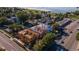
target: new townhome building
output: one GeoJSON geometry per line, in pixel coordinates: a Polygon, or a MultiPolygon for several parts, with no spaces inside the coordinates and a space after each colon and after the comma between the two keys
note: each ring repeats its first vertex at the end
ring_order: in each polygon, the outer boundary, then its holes
{"type": "Polygon", "coordinates": [[[34,26],[28,29],[25,29],[19,32],[18,31],[18,35],[19,37],[22,42],[27,43],[27,42],[30,43],[34,42],[36,40],[41,38],[48,32],[52,31],[53,28],[51,26],[43,24],[39,24],[39,25],[34,26]]]}

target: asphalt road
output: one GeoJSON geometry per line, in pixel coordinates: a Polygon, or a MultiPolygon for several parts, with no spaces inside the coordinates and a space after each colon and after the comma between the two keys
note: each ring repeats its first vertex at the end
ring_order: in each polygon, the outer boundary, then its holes
{"type": "Polygon", "coordinates": [[[63,47],[64,46],[68,49],[72,51],[72,50],[76,50],[77,44],[78,43],[76,39],[77,27],[78,29],[79,25],[77,22],[79,21],[74,21],[74,22],[70,24],[70,25],[65,28],[67,28],[67,32],[71,34],[67,37],[66,38],[64,41],[63,47]],[[73,33],[70,33],[71,32],[73,33]]]}
{"type": "Polygon", "coordinates": [[[0,42],[1,46],[2,46],[8,51],[23,51],[25,50],[18,45],[18,44],[11,40],[9,39],[11,38],[9,38],[2,33],[0,31],[0,42]]]}
{"type": "Polygon", "coordinates": [[[78,20],[73,22],[64,28],[68,29],[64,31],[68,32],[66,33],[69,33],[69,36],[62,36],[62,40],[61,38],[59,42],[57,42],[58,44],[63,46],[67,49],[71,51],[72,51],[76,50],[78,43],[76,39],[77,27],[78,29],[79,25],[77,22],[79,22],[78,20]],[[63,41],[65,43],[60,43],[63,41]],[[73,31],[72,32],[72,33],[69,32],[73,31]]]}

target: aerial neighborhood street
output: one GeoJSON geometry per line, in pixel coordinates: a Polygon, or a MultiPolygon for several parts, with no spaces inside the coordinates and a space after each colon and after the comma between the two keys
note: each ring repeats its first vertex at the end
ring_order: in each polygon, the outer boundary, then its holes
{"type": "Polygon", "coordinates": [[[70,34],[68,35],[70,36],[63,36],[61,40],[57,42],[59,44],[65,47],[65,48],[70,50],[70,51],[74,50],[72,51],[77,50],[79,49],[76,49],[78,44],[78,41],[76,39],[76,33],[78,32],[77,28],[79,28],[79,22],[78,24],[79,20],[76,21],[74,21],[70,24],[65,27],[65,31],[70,34]],[[63,42],[65,43],[62,43],[63,42]]]}
{"type": "MultiPolygon", "coordinates": [[[[71,10],[71,9],[75,9],[74,8],[75,7],[69,7],[68,9],[69,9],[72,11],[67,11],[63,13],[64,12],[57,12],[46,10],[42,10],[37,8],[37,9],[28,8],[12,7],[0,7],[0,51],[78,51],[79,49],[79,8],[76,8],[75,6],[76,9],[75,10],[71,10]]],[[[51,7],[48,9],[52,8],[53,9],[55,8],[51,7]]],[[[59,10],[58,8],[57,10],[59,10]]],[[[62,8],[63,10],[63,7],[62,8]]]]}

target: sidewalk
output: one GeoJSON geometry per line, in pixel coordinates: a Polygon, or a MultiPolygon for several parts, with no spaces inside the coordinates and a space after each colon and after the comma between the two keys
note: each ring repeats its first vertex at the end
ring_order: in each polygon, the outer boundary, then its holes
{"type": "Polygon", "coordinates": [[[76,49],[78,52],[79,50],[79,41],[76,49]]]}
{"type": "Polygon", "coordinates": [[[9,38],[13,38],[11,36],[4,31],[0,29],[0,32],[7,36],[9,38]]]}

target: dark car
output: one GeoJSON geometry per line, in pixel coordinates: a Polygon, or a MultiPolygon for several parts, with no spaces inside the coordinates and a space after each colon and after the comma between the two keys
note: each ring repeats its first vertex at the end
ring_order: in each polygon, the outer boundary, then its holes
{"type": "Polygon", "coordinates": [[[71,30],[70,33],[73,33],[71,30]]]}

